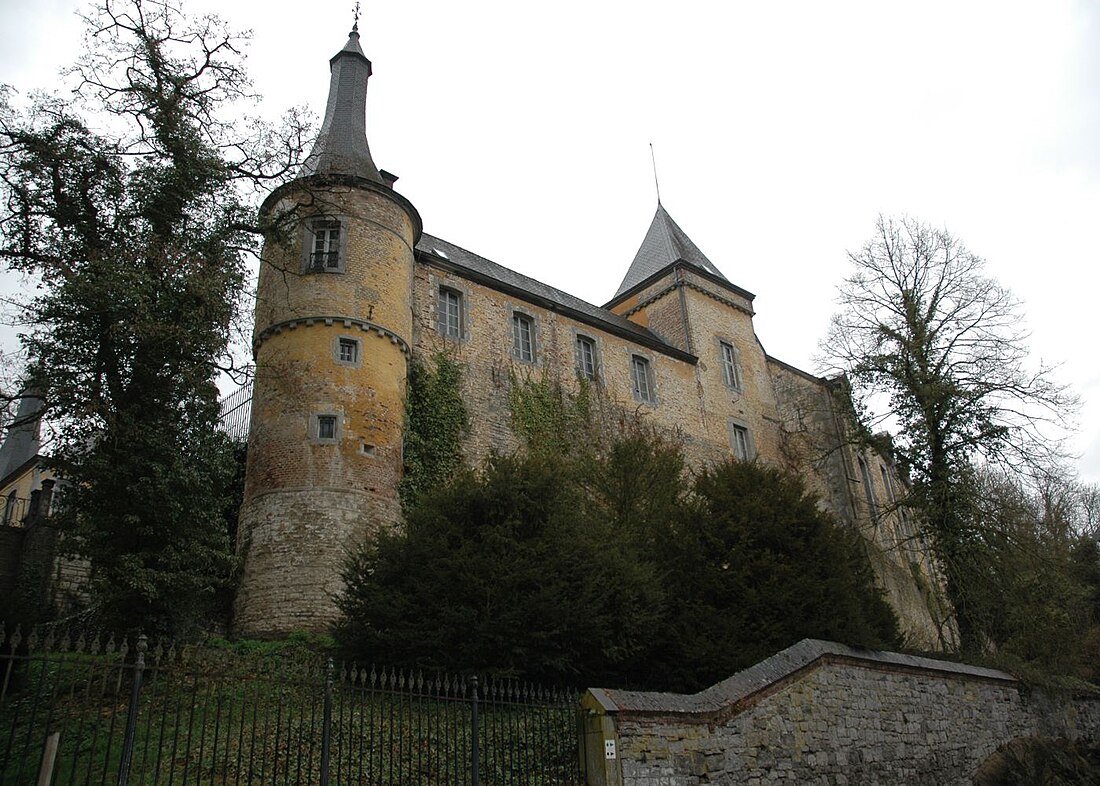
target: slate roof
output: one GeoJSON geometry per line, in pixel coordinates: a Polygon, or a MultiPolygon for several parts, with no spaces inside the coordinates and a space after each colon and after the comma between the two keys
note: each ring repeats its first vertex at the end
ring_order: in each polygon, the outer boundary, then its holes
{"type": "Polygon", "coordinates": [[[1015,678],[1003,671],[922,657],[853,647],[821,640],[805,639],[771,657],[713,686],[693,695],[602,689],[591,689],[590,693],[607,712],[711,714],[731,706],[759,692],[822,659],[836,658],[953,675],[1003,682],[1016,682],[1015,678]]]}
{"type": "Polygon", "coordinates": [[[681,260],[694,265],[726,281],[725,277],[691,240],[675,222],[659,202],[657,209],[648,231],[623,280],[615,294],[615,298],[669,265],[681,260]]]}
{"type": "Polygon", "coordinates": [[[38,396],[36,391],[29,390],[24,392],[19,404],[16,416],[10,425],[0,450],[0,479],[6,479],[9,474],[37,455],[40,448],[39,429],[40,414],[44,406],[44,400],[38,396]]]}
{"type": "Polygon", "coordinates": [[[695,362],[695,357],[669,344],[656,334],[624,317],[491,261],[458,246],[424,233],[416,246],[417,251],[431,256],[433,265],[453,269],[459,274],[495,289],[509,293],[524,300],[564,314],[688,362],[695,362]]]}
{"type": "Polygon", "coordinates": [[[352,29],[345,47],[330,60],[330,86],[324,121],[314,147],[302,167],[302,176],[321,174],[353,175],[384,185],[384,181],[372,159],[366,136],[365,121],[367,85],[371,72],[371,64],[361,49],[358,30],[352,29]]]}

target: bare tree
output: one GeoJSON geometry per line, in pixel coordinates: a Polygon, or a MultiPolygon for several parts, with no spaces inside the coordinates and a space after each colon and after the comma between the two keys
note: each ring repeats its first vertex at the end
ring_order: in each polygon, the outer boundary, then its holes
{"type": "Polygon", "coordinates": [[[977,460],[1010,472],[1056,463],[1062,440],[1077,408],[1077,397],[1053,380],[1051,367],[1028,368],[1027,333],[1021,328],[1021,306],[1008,290],[986,275],[984,262],[951,234],[909,218],[879,217],[874,237],[859,250],[848,255],[856,270],[841,286],[838,311],[822,349],[831,365],[848,375],[855,396],[866,405],[876,393],[889,395],[889,408],[879,416],[897,430],[894,448],[913,479],[913,504],[919,506],[926,531],[946,569],[948,594],[956,605],[964,647],[978,645],[952,566],[967,564],[962,554],[971,538],[973,490],[972,470],[977,460]]]}

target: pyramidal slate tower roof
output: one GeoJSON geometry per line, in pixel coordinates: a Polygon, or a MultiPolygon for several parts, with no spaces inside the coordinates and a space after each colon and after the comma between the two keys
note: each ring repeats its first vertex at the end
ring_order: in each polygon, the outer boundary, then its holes
{"type": "Polygon", "coordinates": [[[384,181],[372,159],[366,136],[365,123],[367,84],[372,72],[372,68],[359,43],[359,35],[356,22],[345,46],[330,61],[330,86],[324,121],[318,138],[302,169],[302,175],[325,174],[353,175],[384,185],[384,181]]]}
{"type": "Polygon", "coordinates": [[[659,201],[656,213],[640,248],[615,294],[616,298],[659,271],[678,261],[683,261],[700,268],[726,281],[725,277],[691,240],[669,215],[659,201]]]}

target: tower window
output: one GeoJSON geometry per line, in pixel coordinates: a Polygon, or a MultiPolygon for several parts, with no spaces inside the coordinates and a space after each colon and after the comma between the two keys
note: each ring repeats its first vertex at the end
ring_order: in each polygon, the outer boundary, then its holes
{"type": "Polygon", "coordinates": [[[338,360],[344,363],[357,363],[359,359],[359,343],[356,339],[343,338],[338,339],[338,360]]]}
{"type": "Polygon", "coordinates": [[[337,430],[337,416],[329,414],[316,415],[316,434],[318,440],[327,441],[335,441],[337,430]]]}
{"type": "Polygon", "coordinates": [[[652,370],[649,360],[637,355],[631,355],[631,363],[634,397],[641,402],[656,404],[655,388],[652,370]]]}
{"type": "Polygon", "coordinates": [[[721,360],[724,383],[729,387],[736,390],[740,390],[742,386],[741,376],[738,361],[737,352],[732,344],[724,341],[720,341],[721,360]]]}
{"type": "Polygon", "coordinates": [[[310,272],[341,272],[343,267],[340,251],[341,241],[341,226],[339,221],[332,219],[313,220],[309,226],[311,241],[308,256],[308,263],[307,267],[310,272]]]}
{"type": "Polygon", "coordinates": [[[440,286],[437,306],[437,326],[440,333],[445,336],[453,338],[461,338],[462,314],[462,294],[450,288],[440,286]]]}
{"type": "Polygon", "coordinates": [[[596,356],[596,351],[595,342],[590,338],[583,336],[577,336],[576,341],[576,359],[578,376],[583,379],[594,381],[597,375],[596,356]]]}
{"type": "Polygon", "coordinates": [[[518,359],[525,362],[534,362],[535,356],[533,320],[528,316],[518,313],[513,313],[512,319],[513,331],[513,355],[518,359]]]}

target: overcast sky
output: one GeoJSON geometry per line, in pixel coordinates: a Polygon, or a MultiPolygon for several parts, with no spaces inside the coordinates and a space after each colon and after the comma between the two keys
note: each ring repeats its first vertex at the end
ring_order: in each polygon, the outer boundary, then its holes
{"type": "MultiPolygon", "coordinates": [[[[368,98],[368,135],[376,163],[401,177],[396,187],[416,204],[428,232],[598,304],[610,300],[644,235],[656,205],[648,144],[655,145],[663,204],[730,281],[756,294],[756,330],[768,353],[811,372],[833,310],[836,287],[848,272],[846,253],[870,238],[878,213],[905,213],[953,232],[1024,302],[1034,358],[1060,365],[1058,379],[1073,386],[1085,401],[1076,447],[1083,479],[1100,483],[1100,356],[1096,326],[1100,212],[1100,3],[1088,2],[738,2],[612,2],[564,0],[549,3],[370,0],[360,23],[364,49],[375,67],[368,98]]],[[[236,27],[254,30],[249,68],[271,116],[294,104],[324,112],[330,58],[346,41],[352,2],[191,2],[195,10],[215,8],[236,27]]],[[[76,55],[81,30],[71,0],[0,0],[0,81],[24,90],[57,87],[56,72],[76,55]]]]}

